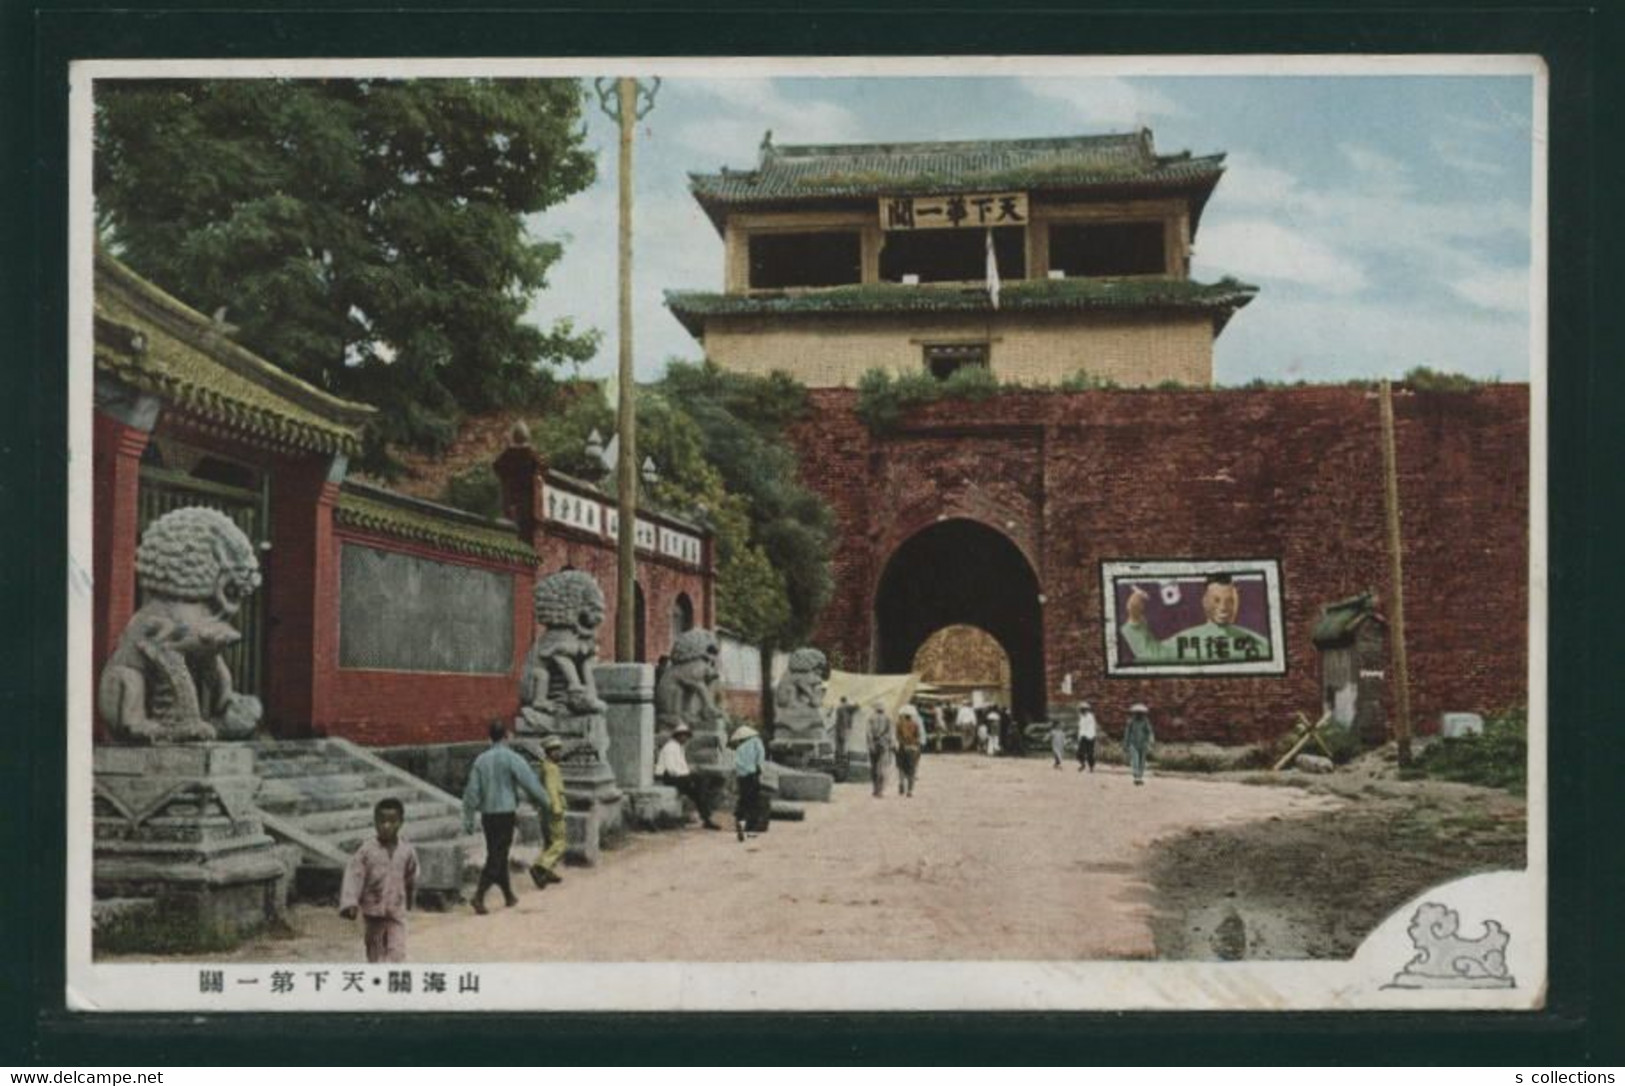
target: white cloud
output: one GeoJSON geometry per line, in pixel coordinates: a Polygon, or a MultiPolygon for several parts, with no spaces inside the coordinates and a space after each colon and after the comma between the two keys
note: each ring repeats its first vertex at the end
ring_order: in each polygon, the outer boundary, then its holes
{"type": "Polygon", "coordinates": [[[1418,365],[1483,378],[1526,380],[1529,374],[1530,346],[1528,321],[1516,316],[1484,315],[1437,306],[1328,300],[1284,300],[1264,317],[1264,296],[1236,316],[1216,342],[1216,371],[1220,383],[1240,383],[1254,376],[1286,380],[1333,381],[1376,376],[1398,377],[1418,365]]]}
{"type": "Polygon", "coordinates": [[[1527,272],[1520,270],[1493,270],[1474,275],[1451,284],[1451,291],[1463,299],[1483,308],[1510,313],[1522,313],[1528,309],[1530,284],[1527,272]]]}
{"type": "Polygon", "coordinates": [[[859,120],[848,108],[827,102],[788,98],[774,80],[763,78],[716,79],[685,81],[684,89],[712,99],[714,112],[705,120],[681,122],[671,134],[676,144],[705,154],[714,163],[707,169],[726,164],[735,167],[754,165],[764,133],[773,129],[781,143],[853,142],[862,138],[859,120]]]}
{"type": "Polygon", "coordinates": [[[1342,295],[1358,292],[1367,286],[1367,278],[1358,261],[1337,251],[1312,235],[1277,222],[1260,219],[1225,220],[1210,226],[1200,234],[1203,265],[1245,280],[1280,279],[1342,295]]]}
{"type": "Polygon", "coordinates": [[[1196,273],[1200,278],[1223,272],[1266,281],[1273,279],[1346,298],[1382,280],[1389,284],[1433,284],[1479,306],[1517,313],[1526,307],[1527,296],[1510,279],[1523,275],[1517,262],[1493,261],[1483,256],[1485,250],[1528,239],[1527,210],[1510,200],[1477,202],[1443,189],[1420,189],[1409,182],[1407,168],[1387,155],[1352,146],[1341,148],[1356,174],[1335,187],[1312,187],[1291,173],[1242,153],[1231,156],[1226,176],[1196,238],[1196,273]]]}
{"type": "Polygon", "coordinates": [[[1479,177],[1494,178],[1505,176],[1508,171],[1503,164],[1488,160],[1474,157],[1469,145],[1463,140],[1437,135],[1432,141],[1432,148],[1442,162],[1464,173],[1479,177]]]}
{"type": "Polygon", "coordinates": [[[1356,180],[1361,191],[1378,194],[1387,197],[1403,197],[1413,192],[1407,165],[1391,156],[1362,145],[1344,144],[1339,146],[1339,151],[1353,169],[1356,180]]]}
{"type": "Polygon", "coordinates": [[[1235,152],[1226,155],[1224,176],[1218,194],[1225,206],[1243,208],[1266,207],[1278,211],[1290,200],[1301,197],[1297,178],[1287,171],[1267,164],[1262,160],[1245,152],[1235,152]]]}
{"type": "Polygon", "coordinates": [[[1059,101],[1077,111],[1077,123],[1102,126],[1121,131],[1131,130],[1147,124],[1155,118],[1181,115],[1183,111],[1167,96],[1122,78],[1060,79],[1030,77],[1019,80],[1021,87],[1037,98],[1059,101]]]}

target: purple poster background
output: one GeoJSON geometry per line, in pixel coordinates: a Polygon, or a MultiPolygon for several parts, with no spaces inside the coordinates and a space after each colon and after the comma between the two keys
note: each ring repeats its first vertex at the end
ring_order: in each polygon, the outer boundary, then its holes
{"type": "MultiPolygon", "coordinates": [[[[1113,579],[1117,621],[1121,625],[1127,618],[1127,601],[1133,588],[1138,587],[1147,594],[1145,618],[1151,633],[1160,640],[1166,640],[1186,629],[1204,624],[1207,620],[1202,604],[1206,583],[1206,575],[1151,576],[1137,575],[1117,575],[1113,579]],[[1180,597],[1179,602],[1170,606],[1163,600],[1164,585],[1178,586],[1180,597]]],[[[1236,623],[1269,641],[1271,634],[1267,586],[1263,574],[1232,573],[1240,601],[1239,616],[1236,623]]],[[[1135,653],[1117,632],[1118,660],[1127,666],[1136,662],[1135,653]]]]}

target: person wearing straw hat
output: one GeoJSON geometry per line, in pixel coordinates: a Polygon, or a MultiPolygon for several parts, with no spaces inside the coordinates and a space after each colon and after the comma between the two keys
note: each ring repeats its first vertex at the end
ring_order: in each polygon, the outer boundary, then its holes
{"type": "Polygon", "coordinates": [[[557,870],[564,858],[567,841],[564,789],[561,765],[565,745],[557,735],[548,735],[540,742],[545,756],[541,766],[541,780],[551,805],[543,822],[544,838],[544,850],[530,870],[531,878],[538,889],[545,889],[547,885],[564,881],[557,870]]]}
{"type": "Polygon", "coordinates": [[[715,830],[722,829],[712,819],[712,807],[708,791],[693,773],[686,758],[685,747],[692,736],[692,730],[687,723],[678,723],[660,750],[655,765],[655,779],[662,785],[672,788],[692,802],[701,819],[701,823],[706,829],[715,830]]]}
{"type": "Polygon", "coordinates": [[[768,819],[762,813],[762,774],[767,752],[757,731],[748,725],[740,725],[729,738],[729,745],[735,749],[735,767],[737,794],[734,816],[738,841],[745,841],[747,830],[755,833],[766,831],[768,819]]]}
{"type": "Polygon", "coordinates": [[[1135,786],[1143,785],[1146,757],[1154,742],[1154,738],[1148,707],[1143,703],[1135,703],[1130,708],[1128,721],[1125,729],[1124,746],[1128,756],[1135,786]]]}

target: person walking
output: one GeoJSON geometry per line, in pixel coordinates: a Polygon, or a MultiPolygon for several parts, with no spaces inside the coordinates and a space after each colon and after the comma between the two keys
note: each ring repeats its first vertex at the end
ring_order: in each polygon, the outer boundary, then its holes
{"type": "Polygon", "coordinates": [[[1095,749],[1098,732],[1098,723],[1089,702],[1084,700],[1080,705],[1077,754],[1079,772],[1083,772],[1086,767],[1092,774],[1096,763],[1095,749]]]}
{"type": "Polygon", "coordinates": [[[834,779],[840,782],[845,782],[849,775],[848,747],[858,707],[842,695],[835,710],[834,732],[835,754],[834,779]]]}
{"type": "Polygon", "coordinates": [[[923,727],[918,712],[910,704],[901,710],[896,729],[896,760],[898,771],[898,786],[900,795],[911,797],[916,779],[924,738],[923,727]]]}
{"type": "Polygon", "coordinates": [[[1136,703],[1131,706],[1124,736],[1124,746],[1127,753],[1135,786],[1143,785],[1146,757],[1155,741],[1148,708],[1144,703],[1136,703]]]}
{"type": "Polygon", "coordinates": [[[881,702],[876,701],[873,705],[870,717],[867,723],[867,747],[871,765],[873,796],[878,799],[883,796],[886,773],[892,761],[892,756],[897,746],[897,733],[881,702]]]}
{"type": "Polygon", "coordinates": [[[557,871],[564,858],[567,845],[566,807],[561,764],[565,745],[557,735],[548,735],[541,741],[544,757],[541,767],[541,781],[550,805],[543,821],[544,849],[530,870],[532,881],[538,889],[544,889],[550,884],[563,882],[562,876],[557,871]]]}
{"type": "Polygon", "coordinates": [[[1062,767],[1066,737],[1065,729],[1059,720],[1052,720],[1049,736],[1053,758],[1053,768],[1059,771],[1062,767]]]}
{"type": "Polygon", "coordinates": [[[955,720],[955,729],[958,734],[961,751],[965,742],[974,736],[979,750],[985,737],[978,727],[977,715],[968,701],[961,704],[956,713],[955,720]]]}
{"type": "Polygon", "coordinates": [[[734,815],[737,839],[743,843],[748,832],[757,833],[767,830],[768,819],[762,810],[762,774],[766,759],[766,751],[758,732],[748,725],[741,725],[730,736],[729,743],[735,750],[735,767],[737,794],[734,815]]]}
{"type": "Polygon", "coordinates": [[[519,792],[525,794],[546,818],[550,813],[550,801],[532,769],[509,745],[507,726],[499,720],[492,722],[488,731],[492,745],[473,762],[463,797],[464,831],[469,834],[474,833],[476,813],[484,833],[486,848],[486,858],[473,899],[474,912],[481,915],[488,913],[483,898],[493,884],[501,888],[507,906],[511,907],[519,901],[512,888],[509,873],[509,853],[513,839],[519,792]]]}

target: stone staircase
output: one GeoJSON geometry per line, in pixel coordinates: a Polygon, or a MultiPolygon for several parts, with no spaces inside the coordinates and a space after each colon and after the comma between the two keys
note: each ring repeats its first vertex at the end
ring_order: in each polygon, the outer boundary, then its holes
{"type": "Polygon", "coordinates": [[[455,901],[470,867],[477,868],[485,861],[483,837],[463,834],[461,801],[348,741],[336,739],[256,741],[255,773],[262,782],[253,801],[268,835],[298,847],[302,854],[297,880],[300,894],[319,898],[336,897],[349,856],[373,831],[373,808],[380,799],[393,795],[406,806],[402,837],[414,844],[420,863],[419,895],[430,903],[455,901]]]}

